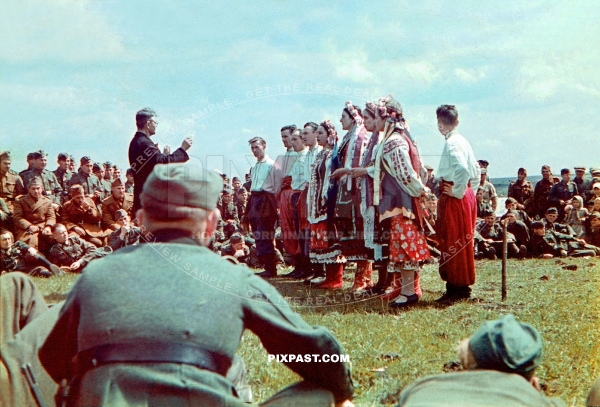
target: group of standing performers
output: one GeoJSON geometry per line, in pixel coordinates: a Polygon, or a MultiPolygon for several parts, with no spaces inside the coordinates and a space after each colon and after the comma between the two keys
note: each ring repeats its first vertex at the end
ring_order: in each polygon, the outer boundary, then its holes
{"type": "MultiPolygon", "coordinates": [[[[352,292],[366,292],[388,299],[391,307],[402,307],[417,303],[422,294],[419,282],[419,272],[423,264],[431,257],[425,236],[424,198],[429,191],[425,185],[427,174],[402,112],[401,104],[390,95],[376,103],[368,102],[363,110],[349,102],[345,104],[340,122],[346,134],[340,141],[334,125],[327,119],[319,124],[308,122],[302,130],[290,125],[281,129],[282,140],[288,151],[276,161],[265,155],[266,142],[260,137],[248,141],[258,162],[251,169],[252,182],[248,215],[259,255],[266,264],[262,277],[276,277],[273,239],[278,208],[285,250],[294,257],[296,268],[285,277],[305,279],[305,283],[324,289],[340,289],[346,262],[355,262],[356,269],[352,292]],[[378,273],[377,285],[372,282],[373,269],[378,273]]],[[[440,275],[446,283],[447,292],[437,301],[447,304],[470,296],[470,287],[475,281],[473,238],[477,208],[474,191],[479,182],[479,167],[468,142],[456,130],[459,117],[454,106],[444,105],[437,109],[438,128],[447,140],[437,173],[443,184],[436,225],[436,239],[441,252],[440,275]]]]}

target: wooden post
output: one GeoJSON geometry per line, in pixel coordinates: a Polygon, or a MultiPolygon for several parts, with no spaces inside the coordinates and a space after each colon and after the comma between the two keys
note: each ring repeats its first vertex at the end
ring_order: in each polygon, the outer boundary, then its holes
{"type": "Polygon", "coordinates": [[[506,300],[507,295],[506,278],[507,252],[507,229],[508,219],[502,220],[502,227],[503,225],[502,232],[503,237],[502,246],[502,303],[506,300]]]}

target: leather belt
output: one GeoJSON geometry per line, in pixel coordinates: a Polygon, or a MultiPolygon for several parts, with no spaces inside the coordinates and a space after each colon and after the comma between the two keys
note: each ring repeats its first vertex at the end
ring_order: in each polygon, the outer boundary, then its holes
{"type": "Polygon", "coordinates": [[[204,349],[192,344],[182,343],[148,342],[138,343],[121,343],[100,345],[78,353],[73,359],[72,363],[74,374],[80,377],[88,371],[105,364],[114,363],[175,363],[192,365],[202,369],[209,370],[225,376],[231,364],[231,359],[226,356],[204,349]]]}

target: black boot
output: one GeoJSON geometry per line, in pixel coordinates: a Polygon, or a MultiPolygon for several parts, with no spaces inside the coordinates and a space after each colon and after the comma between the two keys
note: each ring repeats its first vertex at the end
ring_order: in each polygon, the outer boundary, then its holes
{"type": "Polygon", "coordinates": [[[388,264],[387,261],[374,261],[373,267],[377,270],[378,274],[378,278],[377,282],[374,287],[370,289],[370,294],[375,296],[383,293],[388,286],[388,282],[390,278],[387,269],[388,264]]]}
{"type": "Polygon", "coordinates": [[[296,279],[304,278],[307,273],[307,268],[310,268],[310,264],[307,264],[306,260],[304,255],[300,254],[295,256],[295,267],[293,271],[289,273],[282,276],[282,277],[296,279]]]}
{"type": "Polygon", "coordinates": [[[304,282],[304,284],[309,285],[313,285],[322,283],[325,279],[326,274],[325,272],[325,268],[324,264],[318,263],[311,263],[312,265],[312,277],[308,277],[304,282]]]}
{"type": "Polygon", "coordinates": [[[272,278],[277,277],[276,258],[276,253],[271,253],[269,254],[262,255],[258,257],[264,262],[265,271],[258,273],[256,275],[263,278],[272,278]]]}

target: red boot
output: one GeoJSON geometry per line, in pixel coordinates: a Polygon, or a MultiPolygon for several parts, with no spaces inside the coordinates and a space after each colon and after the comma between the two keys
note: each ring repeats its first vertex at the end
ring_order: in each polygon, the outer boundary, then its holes
{"type": "Polygon", "coordinates": [[[420,298],[422,297],[422,290],[420,284],[420,270],[419,270],[415,272],[414,283],[414,291],[416,295],[420,298]]]}
{"type": "Polygon", "coordinates": [[[341,263],[335,263],[331,264],[326,264],[326,280],[321,283],[316,285],[316,288],[327,289],[341,289],[343,284],[343,275],[344,265],[341,263]]]}
{"type": "Polygon", "coordinates": [[[391,281],[389,286],[386,289],[384,293],[381,298],[385,300],[389,300],[394,299],[400,295],[402,287],[401,286],[401,278],[400,273],[396,272],[390,273],[390,277],[391,281]]]}
{"type": "Polygon", "coordinates": [[[355,275],[355,279],[353,285],[351,289],[352,292],[361,292],[369,289],[373,287],[372,278],[372,263],[365,261],[357,261],[357,269],[355,275]]]}

